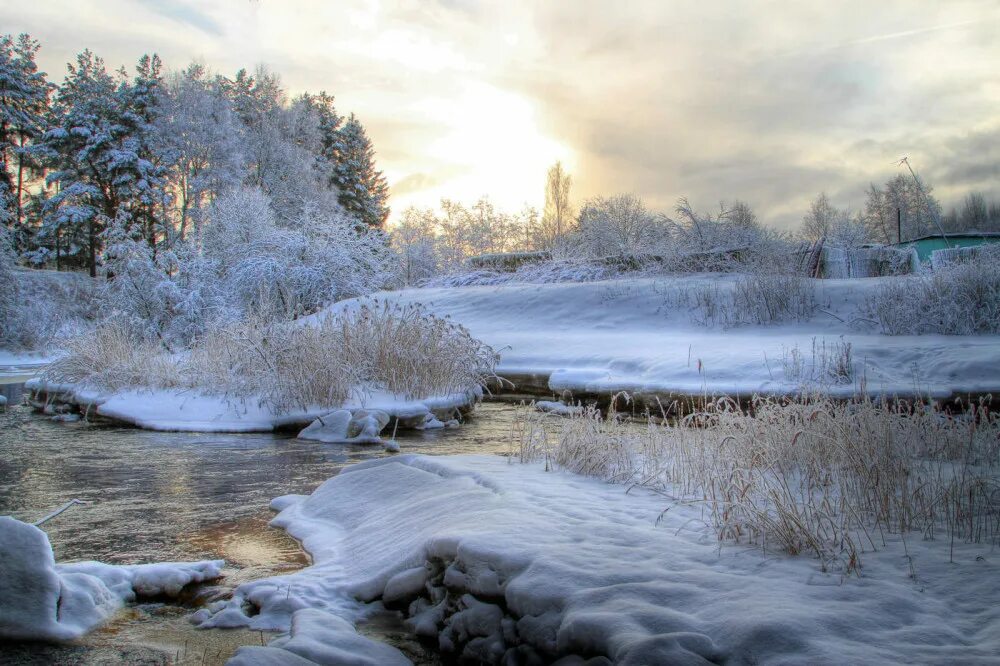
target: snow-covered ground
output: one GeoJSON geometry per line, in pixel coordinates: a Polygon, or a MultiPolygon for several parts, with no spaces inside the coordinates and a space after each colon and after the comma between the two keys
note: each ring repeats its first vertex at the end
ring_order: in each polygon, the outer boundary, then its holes
{"type": "MultiPolygon", "coordinates": [[[[839,342],[850,343],[855,368],[853,382],[825,387],[834,394],[853,395],[862,381],[869,393],[946,396],[963,392],[1000,392],[1000,336],[889,336],[879,334],[872,324],[857,321],[864,301],[888,278],[814,281],[819,307],[810,319],[763,326],[740,326],[727,329],[695,323],[696,314],[684,302],[683,294],[705,287],[732,288],[735,276],[702,274],[664,278],[631,279],[584,283],[535,284],[419,289],[377,293],[374,298],[401,303],[420,302],[438,316],[449,316],[503,355],[497,373],[547,375],[552,391],[677,393],[682,394],[719,394],[786,393],[801,388],[800,378],[785,375],[795,349],[810,365],[813,342],[831,349],[839,342]]],[[[344,301],[334,308],[353,307],[354,301],[344,301]]]]}
{"type": "MultiPolygon", "coordinates": [[[[954,544],[953,561],[949,561],[951,544],[909,536],[905,544],[896,537],[866,556],[861,576],[823,573],[815,560],[718,543],[702,522],[698,506],[671,503],[661,495],[561,472],[487,456],[430,457],[406,455],[351,466],[307,496],[286,496],[272,503],[281,512],[274,522],[302,541],[315,565],[291,575],[251,582],[238,588],[235,598],[197,616],[203,625],[293,629],[293,636],[237,655],[235,663],[323,663],[351,633],[341,618],[350,623],[366,612],[358,600],[402,608],[412,631],[437,640],[444,651],[497,664],[506,655],[520,663],[550,662],[561,656],[605,657],[622,664],[793,663],[990,663],[1000,651],[1000,562],[991,546],[954,544]],[[245,615],[248,602],[260,608],[260,614],[245,615]]],[[[369,646],[360,646],[361,653],[373,664],[369,646]]]]}

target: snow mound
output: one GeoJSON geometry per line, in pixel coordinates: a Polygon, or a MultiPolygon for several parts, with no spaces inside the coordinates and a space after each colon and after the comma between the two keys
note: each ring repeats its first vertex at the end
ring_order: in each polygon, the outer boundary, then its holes
{"type": "Polygon", "coordinates": [[[1000,651],[1000,563],[989,547],[955,543],[954,562],[949,562],[949,544],[910,539],[905,546],[894,541],[867,557],[863,577],[846,578],[826,573],[810,558],[763,557],[760,551],[721,546],[703,527],[697,506],[667,503],[663,496],[562,472],[485,456],[428,457],[405,455],[350,466],[306,498],[282,497],[276,523],[301,540],[316,564],[295,574],[246,583],[202,625],[293,629],[283,649],[295,642],[333,650],[347,634],[341,624],[303,613],[314,608],[352,622],[364,612],[359,602],[378,602],[403,610],[413,633],[436,641],[447,657],[489,663],[550,663],[562,658],[598,658],[624,664],[677,663],[924,663],[989,661],[1000,651]]]}
{"type": "Polygon", "coordinates": [[[390,421],[390,414],[380,410],[358,410],[354,412],[345,409],[335,411],[319,417],[298,434],[298,438],[329,443],[382,444],[380,433],[390,421]]]}
{"type": "Polygon", "coordinates": [[[353,625],[341,618],[316,610],[307,609],[299,611],[293,616],[290,635],[275,640],[265,647],[249,646],[240,648],[232,659],[227,662],[228,666],[257,666],[273,664],[285,666],[321,664],[325,666],[409,666],[412,662],[395,648],[358,635],[353,625]]]}
{"type": "Polygon", "coordinates": [[[109,619],[124,603],[137,597],[176,596],[189,584],[218,578],[224,564],[222,560],[187,563],[162,563],[142,565],[116,566],[93,562],[56,565],[47,535],[37,527],[0,515],[0,638],[63,641],[80,637],[109,619]]]}

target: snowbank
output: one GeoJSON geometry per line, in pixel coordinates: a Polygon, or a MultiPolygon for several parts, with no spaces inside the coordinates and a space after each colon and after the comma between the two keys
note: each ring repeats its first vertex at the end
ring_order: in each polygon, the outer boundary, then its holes
{"type": "MultiPolygon", "coordinates": [[[[195,432],[268,432],[279,429],[305,425],[332,411],[331,407],[316,407],[293,413],[276,413],[261,401],[207,394],[192,390],[138,389],[109,393],[78,385],[53,382],[40,378],[27,381],[25,387],[33,392],[36,405],[43,405],[46,400],[75,406],[83,411],[151,430],[195,432]]],[[[481,390],[466,393],[432,397],[422,400],[408,400],[381,392],[372,392],[346,402],[344,408],[378,410],[405,423],[423,423],[425,418],[436,413],[447,414],[455,410],[466,410],[481,398],[481,390]]]]}
{"type": "Polygon", "coordinates": [[[220,560],[188,563],[161,563],[144,565],[116,566],[93,562],[56,565],[46,533],[37,527],[0,515],[0,638],[63,641],[82,636],[107,620],[126,602],[138,597],[177,596],[186,585],[218,578],[224,562],[220,560]]]}
{"type": "MultiPolygon", "coordinates": [[[[1000,393],[1000,336],[889,336],[864,331],[866,324],[857,320],[862,303],[882,284],[907,277],[814,281],[819,309],[806,321],[725,329],[698,324],[683,296],[704,288],[732,289],[739,276],[702,274],[656,279],[613,280],[580,284],[509,284],[501,286],[415,289],[375,294],[374,298],[404,304],[418,301],[439,316],[448,316],[503,354],[497,373],[517,379],[539,375],[553,392],[601,393],[628,392],[689,395],[716,394],[787,394],[802,389],[800,378],[786,376],[784,364],[796,349],[809,361],[812,344],[851,344],[855,376],[852,382],[827,387],[833,395],[853,395],[862,383],[871,394],[950,396],[963,393],[1000,393]]],[[[344,301],[334,308],[356,308],[358,301],[344,301]]]]}
{"type": "Polygon", "coordinates": [[[485,456],[430,457],[407,455],[355,464],[322,485],[310,497],[286,496],[273,502],[282,511],[273,523],[286,528],[313,555],[314,565],[294,574],[243,584],[232,599],[200,614],[203,625],[293,629],[293,636],[253,650],[260,663],[340,663],[321,659],[324,650],[334,650],[349,632],[341,623],[324,620],[314,610],[352,621],[364,611],[356,599],[403,609],[413,632],[436,640],[446,654],[493,663],[549,663],[563,656],[604,657],[621,664],[682,663],[986,663],[1000,651],[1000,562],[989,546],[955,545],[953,562],[949,562],[949,543],[922,541],[917,535],[866,556],[863,576],[847,578],[821,572],[815,560],[761,554],[760,550],[720,545],[703,527],[697,506],[669,503],[662,495],[606,484],[593,479],[485,456]]]}

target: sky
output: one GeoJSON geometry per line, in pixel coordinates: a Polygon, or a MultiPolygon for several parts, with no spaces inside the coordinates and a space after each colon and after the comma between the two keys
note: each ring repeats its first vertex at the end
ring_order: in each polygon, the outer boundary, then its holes
{"type": "Polygon", "coordinates": [[[408,206],[434,207],[442,197],[469,203],[486,194],[504,210],[543,206],[545,170],[560,159],[573,177],[572,200],[577,207],[588,197],[625,192],[640,194],[651,208],[669,213],[683,195],[698,209],[717,212],[721,200],[749,202],[762,220],[782,228],[795,228],[819,191],[826,191],[837,206],[860,209],[869,183],[883,183],[902,169],[895,163],[905,155],[947,207],[975,189],[1000,200],[1000,4],[994,0],[908,0],[795,2],[690,0],[571,2],[437,0],[433,1],[177,0],[48,0],[30,3],[0,2],[0,25],[9,33],[27,32],[41,42],[40,66],[57,82],[77,52],[90,47],[111,66],[132,66],[142,53],[158,52],[170,69],[181,69],[194,59],[225,75],[263,63],[279,74],[290,94],[323,90],[335,95],[340,113],[355,112],[367,128],[391,188],[393,219],[408,206]]]}

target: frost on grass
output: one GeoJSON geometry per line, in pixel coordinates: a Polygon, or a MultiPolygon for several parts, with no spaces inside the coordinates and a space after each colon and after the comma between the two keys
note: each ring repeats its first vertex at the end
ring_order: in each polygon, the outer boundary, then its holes
{"type": "Polygon", "coordinates": [[[967,413],[953,417],[930,406],[804,398],[793,401],[758,399],[746,412],[730,399],[720,400],[669,425],[636,426],[623,423],[612,413],[607,419],[594,409],[574,418],[554,422],[524,413],[515,428],[518,457],[526,461],[542,458],[560,468],[614,482],[647,486],[699,507],[701,519],[713,527],[718,539],[818,558],[823,568],[833,567],[846,573],[861,572],[863,554],[884,548],[887,535],[1000,545],[1000,418],[982,405],[974,405],[967,413]]]}
{"type": "Polygon", "coordinates": [[[1000,249],[990,252],[983,251],[976,261],[943,265],[931,275],[899,279],[882,285],[867,302],[867,312],[886,335],[917,335],[934,334],[957,335],[984,335],[1000,333],[1000,249]]]}

